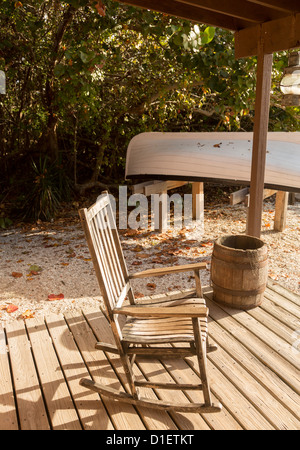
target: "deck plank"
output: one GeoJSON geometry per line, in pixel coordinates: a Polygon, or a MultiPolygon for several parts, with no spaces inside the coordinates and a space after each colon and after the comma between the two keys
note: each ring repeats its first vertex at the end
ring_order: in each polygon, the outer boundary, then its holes
{"type": "MultiPolygon", "coordinates": [[[[179,359],[178,360],[165,358],[163,361],[164,369],[170,374],[172,378],[177,384],[184,383],[201,383],[200,379],[198,375],[190,366],[187,361],[179,359]]],[[[233,416],[229,410],[223,405],[222,411],[217,414],[201,414],[201,415],[211,430],[224,430],[228,429],[235,430],[240,430],[243,428],[233,416]]],[[[185,391],[186,396],[190,401],[202,403],[203,401],[203,396],[202,392],[196,391],[185,391]]],[[[219,400],[212,391],[212,401],[217,403],[219,400]]],[[[213,373],[210,373],[210,384],[213,385],[214,381],[213,373]]],[[[195,360],[194,362],[198,368],[198,364],[195,360]]]]}
{"type": "Polygon", "coordinates": [[[31,350],[24,323],[23,321],[15,321],[7,326],[6,330],[14,384],[16,393],[16,399],[21,430],[46,430],[50,428],[39,382],[31,350]]]}
{"type": "MultiPolygon", "coordinates": [[[[300,362],[298,358],[296,358],[292,350],[292,345],[288,343],[275,333],[273,330],[276,330],[276,324],[274,319],[274,324],[272,330],[268,328],[262,323],[254,318],[251,311],[234,311],[234,319],[242,325],[246,329],[250,331],[262,341],[271,348],[275,350],[283,358],[293,366],[299,371],[300,367],[300,362]]],[[[229,311],[229,308],[223,306],[223,310],[227,312],[229,311]]]]}
{"type": "Polygon", "coordinates": [[[34,318],[27,321],[26,326],[29,336],[37,368],[38,375],[43,388],[43,393],[51,423],[54,430],[81,430],[82,427],[73,402],[61,368],[48,332],[45,324],[43,320],[34,318]]]}
{"type": "Polygon", "coordinates": [[[300,327],[300,319],[298,318],[289,311],[288,311],[279,305],[272,301],[267,292],[266,292],[264,296],[264,300],[260,308],[268,313],[277,319],[282,323],[287,326],[294,331],[298,330],[300,327]]]}
{"type": "MultiPolygon", "coordinates": [[[[294,339],[293,335],[294,329],[285,324],[281,321],[262,308],[255,308],[252,310],[248,310],[248,314],[252,317],[258,322],[276,335],[291,346],[293,345],[294,339]]],[[[293,362],[296,358],[292,358],[293,362]]]]}
{"type": "MultiPolygon", "coordinates": [[[[240,364],[257,382],[270,393],[291,413],[300,421],[300,413],[299,409],[300,399],[299,395],[292,389],[275,373],[268,367],[253,353],[251,348],[247,348],[236,340],[235,336],[230,333],[216,322],[212,320],[209,323],[210,336],[216,343],[220,349],[224,349],[230,357],[232,357],[236,363],[240,364]]],[[[208,355],[209,360],[212,355],[208,355]]]]}
{"type": "Polygon", "coordinates": [[[16,407],[14,397],[8,357],[6,346],[5,334],[2,325],[0,325],[0,430],[18,430],[18,421],[16,411],[16,407]]]}
{"type": "MultiPolygon", "coordinates": [[[[211,293],[205,295],[210,313],[211,317],[216,321],[231,334],[242,344],[248,349],[266,366],[276,373],[296,392],[300,394],[299,372],[297,368],[278,353],[278,346],[274,347],[272,346],[275,342],[275,340],[269,340],[267,344],[264,331],[261,327],[261,334],[256,335],[248,324],[246,320],[239,320],[239,318],[244,312],[239,311],[237,314],[233,313],[237,310],[230,310],[230,308],[218,305],[211,300],[211,293]]],[[[293,353],[291,347],[290,349],[291,354],[293,353]]],[[[296,359],[297,355],[293,357],[296,359]]]]}
{"type": "Polygon", "coordinates": [[[86,367],[82,357],[78,351],[77,347],[72,334],[69,330],[63,315],[51,315],[46,318],[46,322],[65,377],[68,383],[69,388],[80,419],[84,429],[89,430],[110,430],[114,429],[110,419],[102,402],[98,394],[85,388],[79,384],[80,378],[89,377],[89,373],[86,367]]]}
{"type": "Polygon", "coordinates": [[[300,305],[300,295],[295,293],[296,292],[291,291],[285,287],[279,284],[271,279],[268,280],[267,291],[271,290],[280,295],[279,296],[279,297],[283,297],[289,300],[294,303],[299,307],[300,305]]]}
{"type": "MultiPolygon", "coordinates": [[[[236,388],[275,429],[280,430],[296,430],[300,429],[300,421],[284,407],[282,403],[277,399],[262,385],[260,381],[253,377],[248,370],[244,368],[221,347],[219,346],[218,351],[209,355],[209,359],[222,373],[236,388]]],[[[266,429],[264,425],[262,421],[262,429],[266,429]]],[[[228,396],[231,396],[231,392],[228,391],[228,396]]]]}
{"type": "MultiPolygon", "coordinates": [[[[139,413],[147,429],[161,429],[159,430],[168,429],[173,430],[178,428],[175,423],[171,418],[167,412],[157,410],[153,410],[149,412],[149,408],[138,408],[139,413]]],[[[112,332],[106,318],[102,315],[100,311],[90,310],[89,311],[85,310],[84,313],[86,318],[93,330],[98,340],[110,344],[114,344],[114,340],[112,332]]],[[[129,392],[123,367],[118,356],[119,355],[107,354],[107,356],[115,372],[120,378],[127,392],[129,392]]],[[[140,388],[141,395],[149,398],[158,399],[151,389],[140,388]]],[[[134,365],[133,370],[134,370],[134,374],[139,381],[146,380],[136,364],[134,365]]],[[[172,400],[174,401],[174,396],[172,400]]]]}
{"type": "MultiPolygon", "coordinates": [[[[117,389],[123,389],[119,381],[105,354],[101,351],[94,348],[97,341],[93,332],[86,321],[83,316],[75,312],[67,312],[65,317],[86,364],[89,369],[90,374],[89,378],[93,378],[97,383],[108,385],[112,388],[117,389]]],[[[143,422],[137,414],[135,409],[132,405],[116,402],[110,399],[103,397],[103,402],[109,414],[111,420],[115,428],[119,430],[125,430],[132,429],[141,430],[145,429],[143,422]]]]}
{"type": "Polygon", "coordinates": [[[300,310],[299,305],[296,304],[296,303],[286,296],[284,296],[272,289],[267,289],[266,292],[266,297],[270,299],[276,304],[285,310],[289,312],[299,319],[300,319],[300,310]]]}
{"type": "MultiPolygon", "coordinates": [[[[80,385],[79,381],[83,376],[116,388],[128,390],[125,374],[118,355],[103,352],[94,348],[97,340],[113,344],[111,331],[106,319],[100,310],[89,310],[69,312],[62,315],[50,315],[45,318],[11,322],[0,333],[0,429],[48,429],[159,430],[217,430],[260,429],[293,430],[300,429],[300,411],[299,350],[293,345],[298,336],[300,309],[299,297],[276,284],[270,284],[266,290],[264,302],[260,307],[247,311],[236,310],[213,302],[210,287],[204,290],[209,312],[208,326],[210,341],[219,345],[218,351],[208,354],[208,372],[214,401],[221,401],[224,410],[216,414],[187,414],[140,408],[106,399],[80,385]]],[[[181,383],[199,382],[198,365],[194,356],[185,360],[166,359],[152,360],[139,358],[132,368],[138,380],[181,383]]],[[[185,391],[155,390],[143,388],[143,396],[179,402],[202,401],[202,391],[185,391]]]]}

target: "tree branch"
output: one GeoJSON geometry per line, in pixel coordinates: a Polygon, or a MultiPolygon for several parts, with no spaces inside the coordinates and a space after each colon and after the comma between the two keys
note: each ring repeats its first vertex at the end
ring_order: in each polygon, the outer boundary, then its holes
{"type": "MultiPolygon", "coordinates": [[[[153,103],[163,94],[177,89],[180,87],[180,83],[174,83],[172,84],[167,86],[163,86],[158,92],[147,98],[143,100],[140,104],[133,107],[129,112],[129,113],[134,114],[142,114],[144,111],[145,107],[148,103],[150,105],[153,103]]],[[[193,87],[201,86],[204,84],[202,80],[194,83],[193,82],[193,87]]]]}

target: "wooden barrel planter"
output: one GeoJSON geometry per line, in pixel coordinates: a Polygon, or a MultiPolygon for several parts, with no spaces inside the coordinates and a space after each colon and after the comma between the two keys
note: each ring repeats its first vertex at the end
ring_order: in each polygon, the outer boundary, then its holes
{"type": "Polygon", "coordinates": [[[265,243],[257,238],[245,235],[232,235],[230,236],[224,236],[216,240],[214,244],[211,266],[211,281],[213,289],[213,297],[215,301],[239,309],[249,309],[257,306],[262,303],[263,297],[267,282],[268,272],[268,258],[267,247],[265,243]]]}

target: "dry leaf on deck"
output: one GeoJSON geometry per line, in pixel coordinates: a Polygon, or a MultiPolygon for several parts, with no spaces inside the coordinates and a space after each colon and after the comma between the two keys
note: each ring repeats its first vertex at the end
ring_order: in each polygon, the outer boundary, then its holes
{"type": "Polygon", "coordinates": [[[8,305],[6,309],[7,313],[12,313],[16,311],[17,309],[18,311],[18,307],[15,305],[13,304],[9,304],[11,305],[8,305]]]}
{"type": "Polygon", "coordinates": [[[15,278],[19,278],[23,276],[23,274],[21,273],[16,272],[12,272],[12,274],[11,275],[15,278]]]}
{"type": "Polygon", "coordinates": [[[60,293],[62,294],[55,295],[57,294],[52,294],[48,295],[48,300],[51,301],[56,300],[60,300],[64,299],[64,294],[60,293]]]}
{"type": "Polygon", "coordinates": [[[25,320],[26,319],[30,318],[34,318],[35,314],[35,312],[32,312],[32,311],[28,309],[27,311],[26,309],[26,311],[22,313],[20,317],[25,320]]]}

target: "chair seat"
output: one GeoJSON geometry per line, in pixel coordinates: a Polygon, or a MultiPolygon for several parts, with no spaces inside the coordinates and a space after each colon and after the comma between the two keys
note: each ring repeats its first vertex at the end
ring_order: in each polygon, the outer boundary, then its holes
{"type": "MultiPolygon", "coordinates": [[[[162,318],[133,318],[131,317],[127,319],[122,331],[123,341],[128,343],[145,344],[155,344],[175,342],[188,342],[190,343],[194,341],[194,332],[191,318],[180,318],[176,317],[162,318]]],[[[148,303],[148,307],[154,306],[169,307],[183,305],[189,305],[194,304],[205,305],[205,302],[203,298],[191,298],[187,299],[170,300],[166,299],[148,303]]],[[[205,342],[207,335],[207,318],[201,318],[200,322],[202,338],[205,342]]],[[[140,304],[144,304],[144,302],[139,302],[140,304]]]]}

